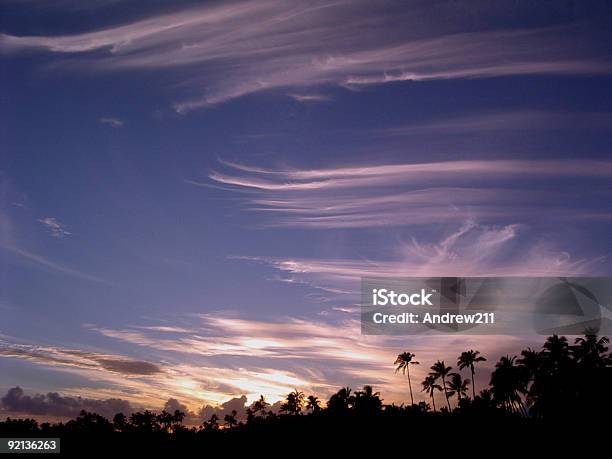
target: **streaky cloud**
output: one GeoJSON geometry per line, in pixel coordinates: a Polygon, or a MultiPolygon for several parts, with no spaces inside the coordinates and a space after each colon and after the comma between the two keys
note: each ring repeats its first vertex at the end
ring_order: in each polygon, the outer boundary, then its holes
{"type": "Polygon", "coordinates": [[[209,175],[210,182],[226,188],[226,191],[247,192],[242,198],[247,210],[269,215],[272,220],[261,225],[265,227],[300,227],[317,229],[404,226],[424,225],[434,223],[459,223],[468,218],[481,221],[521,221],[525,218],[536,219],[543,211],[552,219],[604,220],[612,218],[612,213],[604,209],[585,211],[581,206],[579,197],[588,197],[589,188],[580,188],[574,193],[541,187],[542,178],[568,181],[595,180],[603,181],[612,176],[612,162],[595,160],[519,160],[478,160],[459,160],[333,167],[321,169],[299,169],[295,168],[273,169],[222,161],[225,172],[213,171],[209,175]],[[519,190],[512,184],[518,178],[523,184],[519,190]]]}
{"type": "Polygon", "coordinates": [[[110,281],[91,274],[86,273],[58,263],[40,255],[31,252],[12,245],[5,245],[0,247],[0,248],[19,256],[19,258],[24,261],[32,263],[36,266],[50,271],[75,277],[81,279],[102,284],[113,285],[110,281]]]}
{"type": "Polygon", "coordinates": [[[86,369],[103,370],[122,374],[128,376],[146,376],[158,374],[163,371],[160,367],[150,362],[131,359],[121,356],[89,352],[73,349],[66,349],[58,347],[11,343],[0,339],[0,356],[24,359],[51,366],[68,366],[86,369]]]}
{"type": "Polygon", "coordinates": [[[590,44],[586,26],[572,25],[513,30],[472,30],[458,19],[449,25],[431,22],[426,13],[427,7],[415,2],[407,2],[400,8],[373,7],[369,2],[321,1],[299,3],[265,0],[257,2],[230,2],[193,7],[80,34],[57,36],[32,36],[0,35],[0,52],[46,52],[70,56],[69,61],[56,64],[99,71],[142,69],[153,71],[173,70],[179,86],[186,90],[174,107],[180,114],[265,90],[283,89],[300,102],[314,101],[313,96],[300,95],[304,88],[314,88],[325,85],[355,89],[368,86],[411,81],[527,75],[586,75],[611,74],[612,68],[609,58],[590,44]]]}

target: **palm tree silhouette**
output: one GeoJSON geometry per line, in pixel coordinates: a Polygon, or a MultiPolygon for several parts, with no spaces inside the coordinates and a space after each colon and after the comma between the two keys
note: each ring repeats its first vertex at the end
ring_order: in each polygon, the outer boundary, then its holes
{"type": "Polygon", "coordinates": [[[372,415],[378,412],[382,409],[382,401],[380,398],[380,393],[373,390],[372,386],[367,385],[364,386],[362,391],[355,392],[353,407],[356,412],[372,415]]]}
{"type": "Polygon", "coordinates": [[[449,396],[457,395],[458,401],[458,407],[461,401],[461,398],[467,396],[468,386],[471,382],[469,378],[463,379],[459,373],[449,373],[450,381],[447,383],[449,396]]]}
{"type": "Polygon", "coordinates": [[[548,361],[550,363],[557,367],[566,362],[570,356],[570,348],[566,337],[562,336],[555,335],[548,337],[543,346],[543,353],[548,361]]]}
{"type": "Polygon", "coordinates": [[[602,368],[606,366],[606,354],[608,350],[609,339],[605,337],[598,338],[596,334],[589,330],[585,336],[585,338],[579,337],[574,340],[576,345],[573,349],[573,355],[578,363],[592,367],[602,368]]]}
{"type": "Polygon", "coordinates": [[[251,409],[252,409],[252,413],[253,415],[257,415],[257,413],[261,412],[263,417],[265,415],[266,409],[269,405],[264,396],[265,395],[260,395],[260,398],[254,402],[251,409]]]}
{"type": "Polygon", "coordinates": [[[431,397],[434,413],[436,412],[436,408],[434,394],[436,390],[441,391],[442,387],[436,383],[437,378],[433,376],[427,376],[422,383],[423,389],[421,390],[425,392],[431,397]]]}
{"type": "Polygon", "coordinates": [[[299,391],[296,389],[288,394],[285,401],[281,406],[280,411],[292,415],[296,415],[301,413],[303,405],[304,397],[304,393],[299,391]]]}
{"type": "MultiPolygon", "coordinates": [[[[543,363],[542,360],[542,353],[529,347],[521,351],[521,356],[517,361],[520,367],[522,379],[524,382],[526,390],[535,379],[537,374],[538,375],[543,363]]],[[[530,401],[530,397],[528,397],[528,402],[530,401]]]]}
{"type": "Polygon", "coordinates": [[[419,363],[418,361],[414,361],[415,354],[409,352],[405,352],[398,355],[393,365],[397,365],[396,372],[401,370],[403,374],[407,375],[409,385],[411,401],[411,405],[414,405],[413,393],[411,385],[410,373],[409,369],[410,365],[418,365],[419,363]]]}
{"type": "Polygon", "coordinates": [[[440,378],[442,379],[442,386],[444,390],[446,400],[449,412],[451,411],[451,409],[448,392],[447,390],[446,377],[453,368],[449,366],[445,366],[445,362],[438,360],[431,368],[430,376],[434,377],[436,380],[440,378]]]}
{"type": "Polygon", "coordinates": [[[212,414],[208,421],[206,421],[202,424],[205,430],[210,430],[215,431],[219,430],[219,418],[217,414],[212,414]]]}
{"type": "Polygon", "coordinates": [[[238,425],[237,415],[237,411],[236,410],[232,410],[231,414],[226,414],[224,417],[224,421],[226,425],[228,428],[232,428],[238,425]]]}
{"type": "Polygon", "coordinates": [[[317,413],[321,410],[319,398],[313,395],[311,395],[307,397],[307,400],[306,409],[312,411],[312,413],[317,413]]]}
{"type": "Polygon", "coordinates": [[[476,396],[475,391],[475,373],[474,364],[480,362],[486,361],[485,357],[481,356],[479,351],[470,350],[468,351],[462,352],[457,361],[457,363],[459,370],[463,370],[465,368],[469,368],[471,373],[472,390],[473,394],[473,400],[476,396]]]}
{"type": "Polygon", "coordinates": [[[503,406],[507,411],[520,413],[525,415],[526,413],[521,395],[527,392],[525,380],[522,376],[520,367],[515,364],[516,356],[502,356],[495,366],[495,370],[492,373],[490,382],[491,390],[494,399],[497,404],[503,406]]]}
{"type": "Polygon", "coordinates": [[[347,412],[353,404],[355,397],[351,393],[352,391],[350,387],[343,387],[330,397],[327,403],[327,411],[331,413],[338,414],[347,412]]]}
{"type": "Polygon", "coordinates": [[[127,417],[122,413],[117,413],[113,418],[113,425],[115,430],[120,432],[124,431],[127,425],[127,417]]]}

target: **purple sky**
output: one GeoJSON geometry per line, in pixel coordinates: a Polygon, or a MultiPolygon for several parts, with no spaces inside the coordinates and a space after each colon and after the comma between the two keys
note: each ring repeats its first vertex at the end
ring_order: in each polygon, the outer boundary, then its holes
{"type": "Polygon", "coordinates": [[[407,401],[406,382],[392,370],[398,352],[413,351],[422,364],[414,369],[417,383],[439,357],[454,365],[459,352],[473,347],[489,357],[476,384],[487,384],[487,372],[500,355],[542,342],[542,337],[481,336],[368,337],[359,335],[359,281],[362,276],[610,275],[612,98],[611,9],[607,2],[523,2],[337,1],[177,2],[118,0],[77,1],[7,0],[0,7],[0,63],[2,90],[0,130],[0,395],[18,385],[26,392],[8,397],[3,410],[55,415],[54,400],[27,398],[53,391],[89,407],[111,397],[138,407],[160,408],[171,397],[194,411],[236,397],[241,405],[265,394],[273,403],[294,388],[326,397],[343,385],[373,384],[389,403],[407,401]]]}

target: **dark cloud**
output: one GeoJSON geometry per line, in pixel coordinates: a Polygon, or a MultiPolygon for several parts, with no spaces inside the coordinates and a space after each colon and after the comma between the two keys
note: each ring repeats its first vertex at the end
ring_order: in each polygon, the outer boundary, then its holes
{"type": "MultiPolygon", "coordinates": [[[[134,412],[144,410],[142,406],[133,406],[129,401],[117,398],[101,399],[95,399],[79,397],[63,396],[55,392],[44,394],[27,395],[20,386],[10,388],[0,400],[0,411],[25,415],[45,417],[76,418],[82,410],[99,414],[111,420],[114,415],[121,412],[128,416],[134,412]]],[[[222,422],[225,415],[235,410],[237,414],[237,418],[246,421],[247,397],[244,395],[232,398],[218,406],[205,405],[196,412],[190,410],[187,405],[174,398],[169,398],[161,409],[172,414],[177,410],[185,413],[184,423],[188,425],[200,425],[215,413],[222,422]]],[[[270,405],[269,410],[275,412],[279,412],[282,400],[270,405]]]]}
{"type": "Polygon", "coordinates": [[[187,414],[190,413],[190,412],[187,406],[176,399],[174,398],[170,398],[165,404],[163,408],[163,410],[167,412],[172,413],[177,410],[183,412],[187,414]]]}
{"type": "Polygon", "coordinates": [[[169,413],[173,413],[177,410],[185,413],[184,423],[188,425],[200,425],[203,420],[199,414],[192,411],[184,404],[178,400],[174,398],[169,398],[162,409],[169,413]]]}
{"type": "Polygon", "coordinates": [[[53,365],[61,365],[74,366],[82,368],[101,369],[132,376],[143,376],[152,375],[163,372],[161,368],[153,363],[104,354],[93,353],[77,350],[27,345],[12,344],[0,341],[0,356],[21,358],[44,364],[53,365]]]}
{"type": "Polygon", "coordinates": [[[76,417],[81,410],[97,413],[110,419],[117,413],[121,412],[125,414],[129,414],[135,411],[130,402],[122,399],[112,398],[103,400],[78,397],[63,396],[55,392],[51,392],[44,394],[26,395],[21,387],[15,387],[8,390],[5,396],[0,399],[0,406],[4,411],[34,415],[56,416],[61,417],[76,417]]]}
{"type": "Polygon", "coordinates": [[[226,414],[230,414],[234,409],[237,413],[237,417],[240,419],[246,418],[246,407],[247,397],[244,395],[233,398],[216,407],[205,405],[200,409],[199,414],[201,420],[208,420],[214,413],[222,419],[226,414]]]}
{"type": "Polygon", "coordinates": [[[105,369],[107,370],[125,374],[138,375],[152,375],[162,372],[161,368],[150,362],[133,360],[111,359],[97,359],[96,361],[105,369]]]}

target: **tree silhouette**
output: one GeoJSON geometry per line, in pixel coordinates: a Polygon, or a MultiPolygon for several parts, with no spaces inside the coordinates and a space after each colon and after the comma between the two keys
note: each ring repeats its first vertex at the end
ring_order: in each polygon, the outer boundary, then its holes
{"type": "Polygon", "coordinates": [[[173,420],[173,416],[169,413],[164,410],[159,414],[158,414],[156,418],[162,429],[166,432],[170,432],[173,420]]]}
{"type": "Polygon", "coordinates": [[[437,378],[431,375],[426,377],[422,383],[422,387],[423,387],[422,391],[426,392],[430,397],[432,401],[433,411],[436,412],[436,408],[434,394],[436,390],[442,391],[442,387],[436,382],[437,378]]]}
{"type": "Polygon", "coordinates": [[[317,413],[321,410],[319,398],[313,395],[309,395],[307,399],[306,409],[312,412],[313,413],[317,413]]]}
{"type": "Polygon", "coordinates": [[[462,397],[467,396],[468,387],[470,383],[470,379],[463,379],[459,373],[450,373],[449,375],[450,379],[447,383],[448,388],[448,392],[449,398],[456,394],[458,401],[458,407],[461,402],[462,397]]]}
{"type": "Polygon", "coordinates": [[[448,409],[450,413],[451,409],[448,392],[447,390],[446,377],[453,368],[449,366],[446,366],[443,360],[442,361],[438,360],[431,368],[430,376],[434,377],[436,381],[440,378],[442,379],[442,385],[447,403],[448,409]]]}
{"type": "Polygon", "coordinates": [[[286,413],[290,415],[296,415],[301,413],[304,401],[304,394],[296,389],[292,392],[287,395],[284,403],[280,406],[280,411],[286,413]]]}
{"type": "Polygon", "coordinates": [[[382,409],[382,402],[379,392],[374,392],[372,386],[366,385],[362,391],[355,392],[353,404],[354,410],[358,413],[363,414],[372,415],[378,412],[382,409]]]}
{"type": "Polygon", "coordinates": [[[526,392],[525,384],[520,367],[515,364],[516,356],[504,356],[496,363],[495,368],[491,376],[490,386],[494,401],[498,404],[504,407],[507,411],[525,414],[524,405],[521,398],[521,394],[526,392]]]}
{"type": "Polygon", "coordinates": [[[217,414],[212,414],[208,421],[204,421],[203,426],[204,430],[212,431],[216,431],[219,430],[219,418],[217,414]]]}
{"type": "Polygon", "coordinates": [[[346,413],[352,405],[354,398],[351,394],[351,387],[343,387],[337,392],[331,396],[327,404],[327,410],[332,413],[339,414],[346,413]]]}
{"type": "Polygon", "coordinates": [[[67,422],[66,428],[71,431],[81,433],[88,433],[98,435],[108,434],[114,430],[113,424],[105,418],[95,413],[92,413],[82,410],[79,415],[73,420],[67,422]]]}
{"type": "Polygon", "coordinates": [[[259,412],[263,416],[265,416],[267,407],[270,405],[266,400],[264,396],[265,395],[260,395],[260,398],[254,402],[251,408],[253,416],[254,415],[255,417],[259,412]]]}
{"type": "Polygon", "coordinates": [[[471,377],[473,397],[475,399],[476,395],[475,388],[475,371],[474,364],[481,362],[486,361],[485,357],[481,356],[479,351],[470,350],[462,352],[458,358],[457,363],[459,370],[463,370],[465,368],[469,368],[471,373],[471,377]]]}
{"type": "Polygon", "coordinates": [[[609,339],[605,337],[598,338],[592,331],[588,331],[584,338],[580,337],[575,339],[575,345],[572,350],[577,363],[588,367],[601,368],[605,367],[609,363],[609,359],[606,354],[608,350],[609,339]]]}
{"type": "Polygon", "coordinates": [[[532,379],[527,398],[532,414],[537,417],[560,415],[564,404],[566,410],[572,405],[576,405],[577,396],[576,363],[572,355],[572,351],[566,337],[554,335],[547,338],[539,355],[539,363],[532,379]]]}
{"type": "Polygon", "coordinates": [[[236,410],[232,410],[231,414],[227,414],[224,416],[224,420],[226,427],[231,428],[232,428],[238,425],[237,415],[237,411],[236,410]]]}
{"type": "Polygon", "coordinates": [[[570,357],[570,348],[566,337],[562,336],[554,335],[547,338],[543,346],[543,353],[548,363],[558,367],[562,365],[568,361],[570,357]]]}
{"type": "Polygon", "coordinates": [[[525,377],[528,381],[532,380],[541,367],[542,359],[541,353],[529,347],[521,351],[521,357],[516,361],[523,369],[525,377]]]}
{"type": "Polygon", "coordinates": [[[119,432],[122,432],[126,430],[127,424],[127,417],[122,413],[117,413],[113,418],[113,425],[115,430],[119,432]]]}
{"type": "Polygon", "coordinates": [[[175,430],[178,426],[182,425],[183,421],[185,418],[186,414],[183,412],[179,410],[175,410],[172,416],[172,429],[175,430]]]}
{"type": "Polygon", "coordinates": [[[130,416],[130,423],[136,431],[147,432],[155,432],[160,430],[160,426],[156,415],[153,411],[145,410],[144,412],[140,412],[134,413],[130,416]]]}
{"type": "Polygon", "coordinates": [[[417,365],[420,363],[418,361],[414,361],[415,354],[409,352],[405,352],[398,355],[393,365],[397,365],[396,372],[400,371],[407,376],[409,386],[411,401],[411,405],[414,405],[413,393],[411,384],[410,371],[410,365],[417,365]]]}

